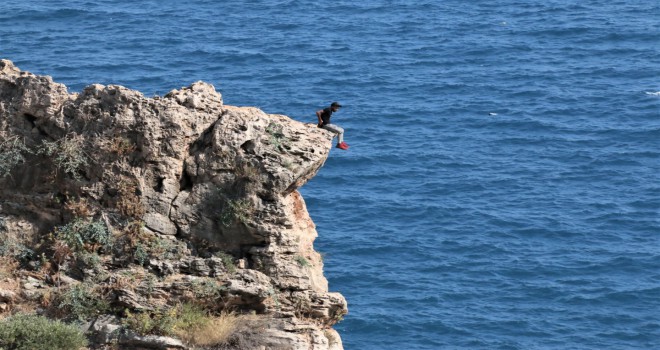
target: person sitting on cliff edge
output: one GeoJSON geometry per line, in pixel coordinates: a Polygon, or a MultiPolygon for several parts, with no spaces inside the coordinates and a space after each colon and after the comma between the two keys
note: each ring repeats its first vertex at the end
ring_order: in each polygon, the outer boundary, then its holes
{"type": "Polygon", "coordinates": [[[336,147],[346,151],[350,147],[343,141],[344,129],[334,124],[330,124],[331,117],[333,113],[338,111],[342,106],[337,102],[332,102],[332,104],[328,107],[318,111],[316,113],[318,120],[318,127],[328,130],[336,134],[337,138],[337,143],[336,147]]]}

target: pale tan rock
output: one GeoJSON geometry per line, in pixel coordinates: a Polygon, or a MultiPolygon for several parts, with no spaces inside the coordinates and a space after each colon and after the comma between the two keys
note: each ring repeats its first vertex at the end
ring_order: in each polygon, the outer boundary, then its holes
{"type": "Polygon", "coordinates": [[[227,286],[226,286],[229,292],[235,294],[256,297],[265,298],[269,295],[270,278],[259,271],[246,269],[238,272],[236,277],[229,280],[227,286]]]}
{"type": "Polygon", "coordinates": [[[135,310],[144,310],[146,307],[143,305],[144,301],[135,291],[125,288],[115,290],[115,293],[117,301],[117,305],[130,309],[135,310]]]}
{"type": "Polygon", "coordinates": [[[150,335],[142,336],[131,332],[121,333],[117,342],[119,344],[125,349],[144,349],[142,348],[150,349],[163,350],[186,349],[187,347],[179,340],[171,337],[150,335]]]}
{"type": "Polygon", "coordinates": [[[101,344],[105,344],[115,342],[119,339],[121,331],[121,321],[117,317],[108,315],[104,315],[97,318],[91,324],[88,331],[91,333],[95,334],[95,341],[101,344]]]}
{"type": "Polygon", "coordinates": [[[156,212],[147,213],[143,218],[146,227],[158,233],[166,235],[175,235],[177,232],[176,226],[165,216],[156,212]]]}

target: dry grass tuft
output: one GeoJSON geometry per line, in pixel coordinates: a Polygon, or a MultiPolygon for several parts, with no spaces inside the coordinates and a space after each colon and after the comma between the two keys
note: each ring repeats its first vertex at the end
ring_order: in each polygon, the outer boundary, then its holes
{"type": "Polygon", "coordinates": [[[238,329],[247,322],[247,317],[230,312],[222,312],[219,316],[211,317],[207,317],[201,322],[195,322],[186,327],[182,327],[175,330],[175,335],[187,343],[196,346],[211,346],[227,344],[238,329]]]}
{"type": "Polygon", "coordinates": [[[177,337],[193,348],[224,348],[228,347],[235,348],[253,348],[243,336],[253,330],[258,323],[256,315],[243,315],[230,312],[223,312],[217,316],[210,315],[202,306],[189,303],[183,303],[170,308],[133,314],[127,311],[123,324],[130,329],[143,335],[152,334],[168,335],[177,337]],[[233,345],[241,345],[236,347],[233,345]]]}
{"type": "Polygon", "coordinates": [[[116,207],[122,215],[136,219],[141,219],[145,213],[144,205],[143,207],[139,194],[140,193],[139,186],[136,182],[123,179],[121,179],[117,185],[118,198],[116,203],[116,207]]]}
{"type": "Polygon", "coordinates": [[[80,198],[76,200],[67,201],[64,207],[64,209],[74,217],[81,218],[85,218],[89,217],[93,215],[93,213],[90,207],[90,203],[84,198],[80,198]]]}
{"type": "Polygon", "coordinates": [[[125,137],[119,136],[115,136],[109,141],[103,145],[106,150],[112,153],[114,153],[120,156],[126,155],[131,153],[135,151],[136,147],[134,143],[129,139],[125,137]]]}
{"type": "Polygon", "coordinates": [[[14,274],[17,270],[18,266],[18,262],[13,259],[9,257],[0,256],[0,287],[4,286],[3,285],[3,280],[13,278],[14,274]]]}

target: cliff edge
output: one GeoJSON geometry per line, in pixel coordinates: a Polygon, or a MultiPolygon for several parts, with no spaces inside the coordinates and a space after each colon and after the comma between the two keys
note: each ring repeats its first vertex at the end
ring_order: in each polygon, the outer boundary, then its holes
{"type": "Polygon", "coordinates": [[[1,60],[0,69],[0,317],[32,313],[81,325],[93,349],[286,349],[342,350],[340,336],[331,328],[348,310],[342,294],[328,292],[321,256],[312,248],[317,232],[297,189],[316,174],[328,156],[332,135],[312,124],[303,124],[282,115],[269,115],[256,108],[227,106],[213,86],[201,81],[159,97],[147,98],[140,93],[120,86],[91,85],[75,95],[49,77],[21,71],[9,61],[1,60]]]}

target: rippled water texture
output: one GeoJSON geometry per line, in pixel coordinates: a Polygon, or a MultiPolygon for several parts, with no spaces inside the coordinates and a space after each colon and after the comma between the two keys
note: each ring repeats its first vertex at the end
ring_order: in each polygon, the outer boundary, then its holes
{"type": "Polygon", "coordinates": [[[326,269],[331,288],[347,296],[351,312],[339,326],[347,349],[651,349],[660,347],[660,6],[657,1],[562,1],[558,0],[444,1],[365,0],[361,1],[109,1],[4,1],[0,3],[0,56],[13,60],[22,69],[50,75],[75,91],[90,83],[118,84],[158,95],[200,79],[216,84],[228,104],[257,106],[271,113],[281,113],[313,123],[315,110],[337,99],[345,105],[333,120],[346,129],[350,152],[334,150],[321,173],[302,189],[320,234],[315,247],[326,254],[326,269]]]}

